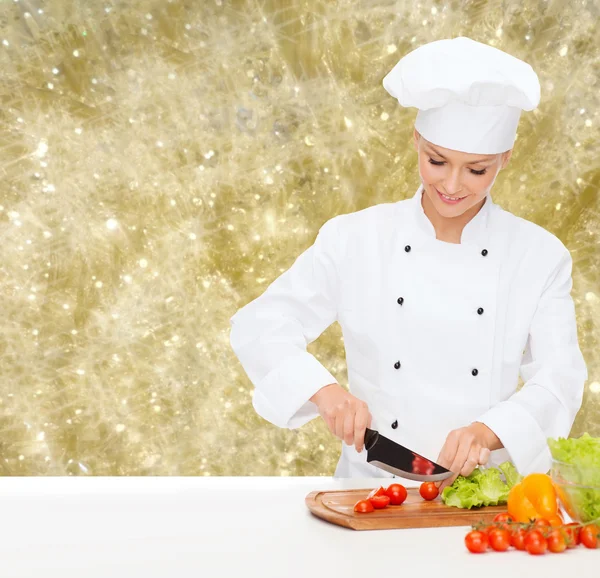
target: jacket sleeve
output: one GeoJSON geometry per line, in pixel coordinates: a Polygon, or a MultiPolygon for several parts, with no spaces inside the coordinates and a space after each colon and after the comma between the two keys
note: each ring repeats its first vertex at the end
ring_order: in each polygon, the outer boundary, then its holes
{"type": "Polygon", "coordinates": [[[254,387],[253,406],[260,416],[279,427],[293,429],[300,427],[319,415],[317,406],[308,399],[324,386],[338,381],[312,354],[307,352],[307,345],[313,342],[336,320],[339,289],[338,267],[339,263],[337,216],[322,225],[314,243],[299,256],[289,269],[274,281],[263,294],[240,309],[230,320],[231,326],[230,343],[254,387]]]}
{"type": "Polygon", "coordinates": [[[506,400],[494,406],[477,420],[488,426],[500,439],[519,472],[524,475],[533,472],[547,473],[551,467],[551,456],[547,442],[548,437],[567,437],[582,403],[584,384],[588,377],[586,365],[578,344],[576,318],[574,304],[570,294],[572,287],[572,259],[568,250],[563,245],[563,251],[543,290],[531,324],[526,348],[520,370],[525,385],[506,400]]]}

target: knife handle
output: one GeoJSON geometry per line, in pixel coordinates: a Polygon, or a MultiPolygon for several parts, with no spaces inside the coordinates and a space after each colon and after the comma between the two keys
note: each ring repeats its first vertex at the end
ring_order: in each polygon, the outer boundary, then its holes
{"type": "Polygon", "coordinates": [[[369,428],[366,428],[365,433],[364,440],[365,448],[368,452],[376,443],[379,436],[378,432],[369,428]]]}

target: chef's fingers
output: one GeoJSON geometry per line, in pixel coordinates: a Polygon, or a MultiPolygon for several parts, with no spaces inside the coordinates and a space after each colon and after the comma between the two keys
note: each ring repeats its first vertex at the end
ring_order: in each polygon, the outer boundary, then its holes
{"type": "Polygon", "coordinates": [[[490,449],[483,447],[485,448],[481,448],[479,458],[479,464],[482,465],[488,464],[487,463],[490,457],[491,453],[490,449]]]}
{"type": "Polygon", "coordinates": [[[356,404],[351,400],[347,398],[344,403],[343,434],[343,438],[344,442],[348,445],[352,445],[354,442],[354,432],[355,428],[354,426],[356,410],[356,404]]]}
{"type": "Polygon", "coordinates": [[[461,469],[460,472],[461,475],[466,476],[470,475],[475,469],[479,465],[479,461],[481,450],[478,446],[472,446],[469,452],[468,456],[461,469]]]}
{"type": "Polygon", "coordinates": [[[343,441],[344,435],[344,424],[345,416],[346,412],[344,410],[346,402],[342,402],[339,406],[334,407],[331,411],[333,412],[333,420],[335,425],[334,430],[334,435],[343,441]]]}
{"type": "Polygon", "coordinates": [[[466,461],[468,460],[471,451],[472,443],[467,436],[462,435],[459,439],[457,450],[451,465],[449,469],[454,473],[458,473],[460,474],[466,461]]]}
{"type": "Polygon", "coordinates": [[[441,493],[446,486],[452,485],[452,484],[458,476],[458,474],[454,474],[454,475],[440,482],[434,482],[436,486],[437,486],[440,493],[441,493]]]}
{"type": "Polygon", "coordinates": [[[368,407],[365,402],[360,401],[358,407],[355,417],[354,426],[354,443],[357,451],[360,453],[364,446],[365,431],[368,426],[370,420],[368,407]]]}
{"type": "Polygon", "coordinates": [[[327,426],[331,433],[335,435],[335,417],[330,417],[325,414],[321,414],[327,426]]]}
{"type": "Polygon", "coordinates": [[[440,453],[437,460],[437,463],[450,470],[455,457],[458,448],[459,436],[457,430],[454,430],[448,435],[440,453]]]}

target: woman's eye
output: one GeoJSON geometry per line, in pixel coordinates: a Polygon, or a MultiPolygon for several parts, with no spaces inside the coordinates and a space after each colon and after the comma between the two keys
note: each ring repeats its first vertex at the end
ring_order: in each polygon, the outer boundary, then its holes
{"type": "MultiPolygon", "coordinates": [[[[445,164],[445,161],[435,161],[435,160],[431,158],[427,161],[435,166],[440,166],[445,164]]],[[[484,175],[487,171],[487,169],[477,170],[470,169],[471,173],[477,175],[484,175]]]]}
{"type": "Polygon", "coordinates": [[[429,157],[429,162],[434,165],[439,166],[446,164],[442,161],[436,161],[430,158],[429,157]]]}

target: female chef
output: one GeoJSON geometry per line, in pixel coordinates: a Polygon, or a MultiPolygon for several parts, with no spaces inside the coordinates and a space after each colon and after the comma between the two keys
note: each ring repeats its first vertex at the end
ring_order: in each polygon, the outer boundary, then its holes
{"type": "Polygon", "coordinates": [[[344,442],[335,477],[394,477],[367,462],[363,447],[366,426],[458,473],[468,475],[476,466],[510,459],[522,474],[549,471],[551,461],[546,438],[568,435],[581,404],[587,370],[578,342],[572,287],[572,257],[561,241],[542,227],[507,212],[493,202],[490,193],[498,173],[510,160],[521,111],[535,109],[540,99],[538,76],[528,64],[491,46],[461,37],[428,43],[405,55],[383,79],[383,88],[403,106],[418,108],[414,133],[421,183],[413,197],[334,217],[322,226],[315,241],[262,295],[239,310],[231,319],[231,344],[255,388],[252,404],[259,415],[279,427],[298,428],[321,414],[331,432],[344,442]],[[337,319],[343,331],[348,371],[349,391],[305,348],[337,319]],[[518,391],[519,373],[525,384],[518,391]]]}

